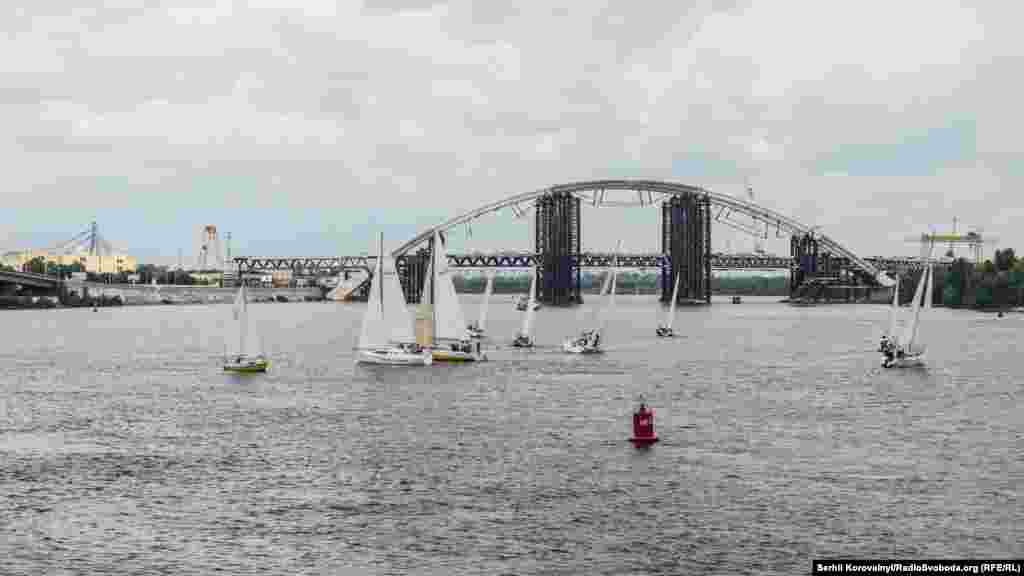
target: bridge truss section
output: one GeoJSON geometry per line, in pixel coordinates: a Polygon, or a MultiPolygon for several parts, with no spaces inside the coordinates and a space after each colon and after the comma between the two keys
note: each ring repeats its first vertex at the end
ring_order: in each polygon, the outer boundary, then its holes
{"type": "Polygon", "coordinates": [[[691,194],[706,197],[711,205],[746,215],[776,229],[776,234],[813,238],[819,255],[828,254],[838,263],[844,264],[869,283],[889,287],[894,284],[894,280],[871,261],[861,258],[813,226],[806,225],[780,213],[747,200],[693,186],[672,182],[641,180],[599,180],[564,184],[518,194],[496,201],[462,214],[422,232],[398,248],[393,254],[398,257],[421,244],[437,230],[447,230],[510,206],[518,218],[525,213],[531,202],[545,195],[570,195],[596,206],[644,206],[671,201],[671,197],[691,194]],[[608,192],[624,192],[616,197],[608,192]]]}

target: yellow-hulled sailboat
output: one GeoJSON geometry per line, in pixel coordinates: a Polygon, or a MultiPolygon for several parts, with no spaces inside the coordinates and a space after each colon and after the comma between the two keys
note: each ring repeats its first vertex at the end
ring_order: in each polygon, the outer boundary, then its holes
{"type": "Polygon", "coordinates": [[[247,290],[243,281],[236,296],[233,309],[233,318],[237,321],[238,331],[238,350],[236,354],[230,355],[225,354],[223,370],[228,372],[243,373],[255,373],[266,372],[270,363],[262,353],[249,350],[246,345],[251,346],[247,337],[248,324],[247,311],[247,290]]]}

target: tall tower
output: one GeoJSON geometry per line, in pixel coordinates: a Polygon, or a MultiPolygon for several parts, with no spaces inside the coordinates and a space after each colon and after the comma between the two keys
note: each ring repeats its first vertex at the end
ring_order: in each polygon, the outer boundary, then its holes
{"type": "Polygon", "coordinates": [[[217,229],[215,225],[205,225],[200,232],[200,239],[199,250],[197,256],[197,266],[198,270],[219,269],[223,268],[223,260],[221,255],[220,244],[217,229]]]}
{"type": "Polygon", "coordinates": [[[89,239],[89,255],[93,256],[97,255],[101,255],[101,246],[98,229],[98,225],[96,221],[93,221],[90,226],[89,239]]]}

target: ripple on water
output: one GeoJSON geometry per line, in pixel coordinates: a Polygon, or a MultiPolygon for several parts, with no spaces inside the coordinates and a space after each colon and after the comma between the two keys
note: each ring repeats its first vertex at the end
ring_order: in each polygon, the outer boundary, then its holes
{"type": "MultiPolygon", "coordinates": [[[[814,556],[977,557],[1021,556],[1023,536],[1020,520],[1021,444],[1018,324],[982,322],[970,314],[937,309],[929,320],[930,365],[923,371],[881,371],[871,350],[887,314],[883,306],[795,309],[752,298],[743,305],[679,310],[676,326],[686,336],[669,341],[653,337],[654,309],[646,299],[623,297],[609,324],[608,353],[594,357],[566,357],[558,348],[576,320],[576,311],[544,308],[537,316],[538,349],[526,351],[508,347],[521,319],[508,298],[495,297],[487,326],[496,345],[487,363],[416,370],[368,370],[354,366],[350,352],[360,320],[361,305],[311,304],[253,307],[252,322],[273,362],[270,374],[247,379],[223,374],[218,366],[226,307],[132,308],[105,317],[36,310],[8,316],[12,326],[0,335],[0,485],[0,553],[12,573],[158,573],[507,574],[794,573],[814,556]],[[642,394],[655,409],[661,442],[650,450],[636,451],[628,444],[630,408],[642,394]]],[[[467,316],[475,315],[478,299],[467,297],[467,316]]]]}

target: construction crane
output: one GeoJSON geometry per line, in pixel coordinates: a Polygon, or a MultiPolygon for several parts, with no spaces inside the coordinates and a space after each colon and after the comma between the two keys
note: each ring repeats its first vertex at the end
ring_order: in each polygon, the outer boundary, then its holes
{"type": "MultiPolygon", "coordinates": [[[[754,253],[761,255],[765,254],[765,250],[763,244],[763,239],[767,238],[768,234],[768,227],[767,223],[763,223],[764,228],[763,235],[756,235],[754,242],[754,253]]],[[[745,178],[745,185],[748,198],[752,204],[755,202],[753,190],[748,178],[745,178]]]]}
{"type": "Polygon", "coordinates": [[[907,241],[933,245],[945,243],[948,247],[944,256],[949,259],[954,259],[956,255],[956,248],[960,246],[967,246],[975,263],[982,263],[984,256],[984,245],[993,244],[999,239],[991,237],[983,237],[983,231],[980,227],[962,234],[957,231],[958,218],[954,218],[953,227],[953,232],[944,234],[932,232],[924,233],[919,236],[908,237],[907,241]]]}

